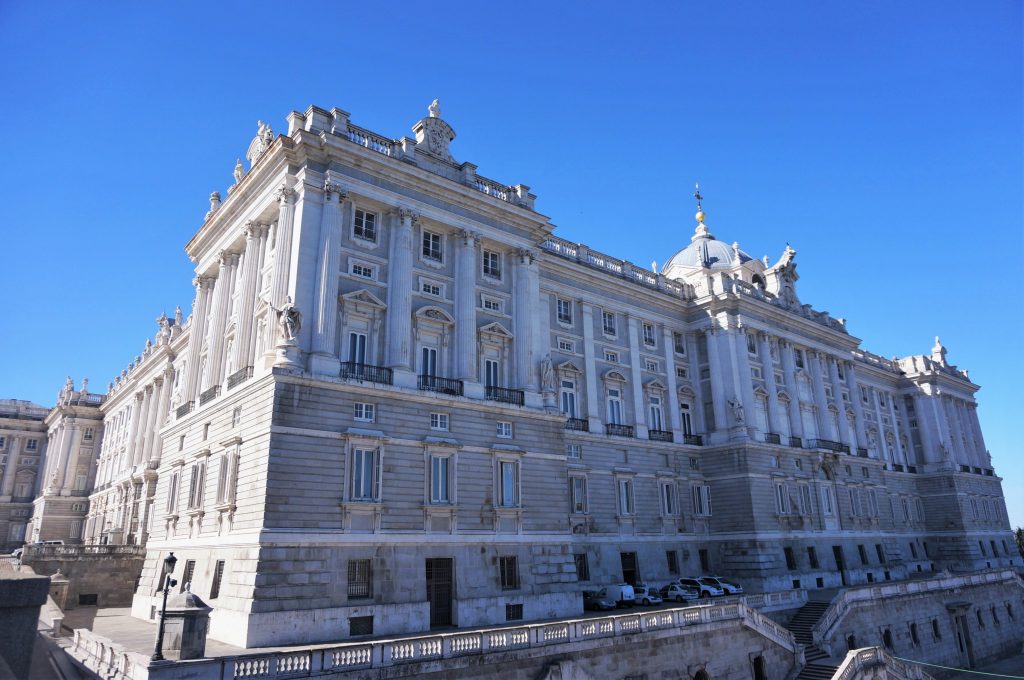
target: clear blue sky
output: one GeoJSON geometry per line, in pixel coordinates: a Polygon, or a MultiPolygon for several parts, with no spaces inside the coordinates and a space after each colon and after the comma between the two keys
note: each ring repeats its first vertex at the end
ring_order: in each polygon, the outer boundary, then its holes
{"type": "Polygon", "coordinates": [[[669,258],[692,234],[692,182],[701,180],[711,231],[752,254],[778,257],[787,241],[797,249],[802,300],[845,319],[867,349],[888,356],[927,353],[936,334],[983,388],[978,396],[983,426],[1016,525],[1024,524],[1024,457],[1021,444],[1022,228],[1022,15],[1019,1],[927,2],[418,3],[258,3],[0,2],[0,128],[5,136],[0,176],[5,192],[0,285],[12,303],[0,321],[0,397],[27,398],[49,406],[67,373],[100,389],[141,350],[159,312],[191,306],[191,267],[182,247],[200,225],[210,191],[224,191],[261,118],[283,133],[287,112],[313,104],[349,110],[355,123],[394,137],[406,134],[435,96],[458,135],[452,152],[499,182],[529,184],[562,236],[644,265],[669,258]]]}

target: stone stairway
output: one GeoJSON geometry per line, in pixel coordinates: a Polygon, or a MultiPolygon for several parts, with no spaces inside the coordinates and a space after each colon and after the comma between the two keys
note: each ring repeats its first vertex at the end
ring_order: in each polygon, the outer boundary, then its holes
{"type": "Polygon", "coordinates": [[[814,645],[811,632],[813,627],[818,621],[830,605],[830,601],[808,601],[794,616],[786,626],[789,631],[794,635],[796,642],[803,645],[806,665],[795,680],[827,680],[833,676],[838,668],[838,664],[833,664],[826,653],[814,645]]]}

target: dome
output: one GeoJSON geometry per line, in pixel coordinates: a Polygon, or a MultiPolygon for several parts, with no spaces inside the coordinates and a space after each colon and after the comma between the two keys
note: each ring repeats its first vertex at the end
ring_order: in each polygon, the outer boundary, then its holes
{"type": "MultiPolygon", "coordinates": [[[[690,245],[676,253],[664,266],[663,271],[667,271],[675,266],[691,268],[700,268],[702,260],[711,269],[728,269],[736,265],[733,261],[734,251],[732,246],[708,236],[709,237],[696,238],[690,245]]],[[[744,263],[753,259],[743,251],[738,250],[740,263],[744,263]]]]}

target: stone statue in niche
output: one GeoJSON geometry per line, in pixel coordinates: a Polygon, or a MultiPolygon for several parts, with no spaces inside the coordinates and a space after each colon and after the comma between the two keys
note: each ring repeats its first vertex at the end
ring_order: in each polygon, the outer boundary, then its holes
{"type": "Polygon", "coordinates": [[[745,415],[742,403],[738,398],[728,400],[728,407],[730,407],[734,422],[737,425],[743,425],[745,422],[745,415]]]}
{"type": "Polygon", "coordinates": [[[553,365],[549,354],[542,359],[540,365],[541,391],[545,393],[551,393],[555,392],[555,379],[553,365]]]}
{"type": "Polygon", "coordinates": [[[271,309],[276,313],[279,326],[284,340],[288,343],[294,342],[301,328],[302,320],[302,315],[298,308],[294,305],[290,296],[286,297],[284,305],[279,309],[272,305],[274,304],[267,302],[271,309]]]}

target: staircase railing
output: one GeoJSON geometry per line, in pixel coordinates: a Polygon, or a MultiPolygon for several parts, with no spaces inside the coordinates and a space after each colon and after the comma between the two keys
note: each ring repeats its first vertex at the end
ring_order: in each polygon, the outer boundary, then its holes
{"type": "Polygon", "coordinates": [[[878,677],[872,670],[879,667],[885,667],[888,672],[884,675],[899,680],[930,680],[931,676],[922,670],[919,666],[905,664],[892,657],[881,647],[871,647],[849,651],[846,657],[833,676],[831,680],[857,680],[861,678],[869,678],[878,677]]]}

